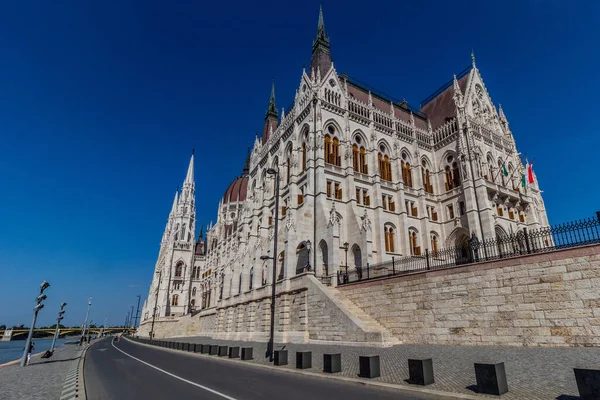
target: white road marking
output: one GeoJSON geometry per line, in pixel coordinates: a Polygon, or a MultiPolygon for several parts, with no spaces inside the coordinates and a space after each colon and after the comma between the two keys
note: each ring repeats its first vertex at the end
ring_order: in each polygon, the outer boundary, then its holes
{"type": "Polygon", "coordinates": [[[237,400],[237,399],[224,394],[215,390],[199,384],[178,376],[162,369],[140,359],[135,357],[116,347],[113,342],[111,342],[112,346],[117,350],[131,358],[139,362],[157,370],[165,374],[182,381],[217,395],[225,399],[230,400],[237,400]]]}

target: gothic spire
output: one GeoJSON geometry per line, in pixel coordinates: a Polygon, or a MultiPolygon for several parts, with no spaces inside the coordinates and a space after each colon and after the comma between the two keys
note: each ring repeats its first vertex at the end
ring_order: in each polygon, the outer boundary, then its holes
{"type": "Polygon", "coordinates": [[[174,199],[172,206],[172,208],[170,214],[173,215],[175,214],[179,198],[179,188],[178,188],[175,194],[174,199]]]}
{"type": "Polygon", "coordinates": [[[201,225],[200,229],[200,233],[198,238],[198,242],[204,241],[203,240],[203,225],[201,225]]]}
{"type": "Polygon", "coordinates": [[[311,63],[311,73],[315,73],[320,70],[322,77],[326,75],[332,65],[332,61],[330,51],[330,41],[325,30],[322,7],[320,6],[319,16],[316,37],[313,43],[311,63]]]}
{"type": "Polygon", "coordinates": [[[270,133],[274,131],[277,127],[278,123],[278,113],[275,101],[275,92],[274,79],[272,83],[271,93],[270,97],[269,104],[265,117],[265,121],[262,134],[262,143],[265,143],[269,139],[270,133]]]}
{"type": "Polygon", "coordinates": [[[192,150],[192,155],[190,160],[186,177],[184,182],[184,186],[187,184],[193,184],[194,182],[194,150],[192,150]]]}
{"type": "Polygon", "coordinates": [[[274,80],[273,78],[271,91],[270,98],[266,115],[267,119],[269,117],[273,117],[277,120],[278,114],[275,99],[275,91],[274,80]]]}
{"type": "Polygon", "coordinates": [[[246,176],[249,175],[250,165],[251,149],[249,145],[248,146],[246,160],[243,169],[242,176],[246,176]]]}

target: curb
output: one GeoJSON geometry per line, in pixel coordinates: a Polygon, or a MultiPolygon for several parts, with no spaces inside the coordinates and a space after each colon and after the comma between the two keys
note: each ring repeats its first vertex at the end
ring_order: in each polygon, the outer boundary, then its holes
{"type": "Polygon", "coordinates": [[[327,375],[299,370],[292,369],[280,368],[273,366],[226,358],[210,356],[199,353],[193,353],[160,347],[134,341],[124,336],[125,339],[134,344],[138,345],[199,358],[203,358],[220,361],[224,363],[233,363],[247,366],[263,368],[281,372],[309,376],[315,378],[330,380],[334,380],[374,387],[396,390],[407,393],[415,393],[431,395],[440,399],[457,399],[480,400],[486,396],[475,396],[467,394],[456,393],[424,388],[381,382],[362,380],[343,376],[327,375]]]}
{"type": "Polygon", "coordinates": [[[93,345],[89,345],[82,351],[76,364],[67,371],[67,375],[63,384],[63,389],[60,396],[60,400],[64,400],[81,399],[86,400],[85,384],[83,374],[83,369],[86,352],[93,345]]]}
{"type": "MultiPolygon", "coordinates": [[[[13,365],[21,362],[21,358],[18,359],[16,359],[3,364],[0,364],[0,368],[7,367],[5,366],[13,365]]],[[[32,354],[31,358],[38,356],[42,356],[40,355],[46,352],[45,351],[41,351],[41,352],[33,354],[32,354]]]]}

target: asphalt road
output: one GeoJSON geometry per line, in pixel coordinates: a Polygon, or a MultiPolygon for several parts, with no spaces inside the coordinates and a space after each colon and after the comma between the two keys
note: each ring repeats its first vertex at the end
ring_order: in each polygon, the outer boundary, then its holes
{"type": "Polygon", "coordinates": [[[308,399],[381,400],[430,400],[436,398],[428,395],[405,394],[400,391],[376,388],[359,384],[306,376],[220,360],[145,346],[125,340],[113,344],[110,337],[99,341],[88,350],[85,361],[84,374],[87,397],[90,400],[117,400],[121,399],[134,400],[162,399],[243,400],[268,399],[304,400],[308,399]]]}

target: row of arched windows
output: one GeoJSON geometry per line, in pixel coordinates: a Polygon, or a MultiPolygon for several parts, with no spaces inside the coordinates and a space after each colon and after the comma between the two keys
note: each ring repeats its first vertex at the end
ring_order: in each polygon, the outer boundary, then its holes
{"type": "MultiPolygon", "coordinates": [[[[389,253],[395,253],[395,228],[389,224],[384,225],[384,233],[385,251],[389,253]]],[[[412,228],[408,230],[409,246],[409,250],[411,255],[415,256],[419,256],[422,254],[420,245],[419,244],[419,237],[417,231],[412,228]]],[[[431,249],[435,257],[439,249],[439,240],[438,236],[435,232],[431,232],[430,237],[431,245],[431,249]]]]}

